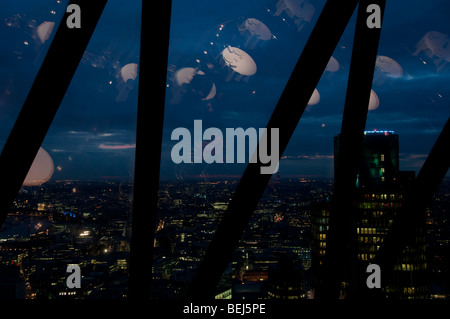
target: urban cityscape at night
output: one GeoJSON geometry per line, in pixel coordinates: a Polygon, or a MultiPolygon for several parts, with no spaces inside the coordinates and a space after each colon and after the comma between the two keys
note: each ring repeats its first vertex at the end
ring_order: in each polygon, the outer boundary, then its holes
{"type": "MultiPolygon", "coordinates": [[[[103,298],[126,299],[130,232],[131,228],[130,211],[132,182],[104,181],[55,181],[36,187],[25,187],[19,195],[0,233],[1,270],[0,293],[5,298],[48,299],[103,298]],[[67,289],[67,264],[79,264],[82,272],[82,289],[67,289]]],[[[322,233],[326,223],[319,224],[316,217],[329,202],[332,196],[333,180],[282,177],[271,181],[234,255],[232,263],[217,292],[217,298],[249,299],[265,299],[283,296],[292,299],[313,297],[314,250],[314,235],[322,233]]],[[[160,187],[159,216],[155,244],[156,248],[153,267],[153,298],[184,298],[187,288],[238,183],[236,179],[163,182],[160,187]]],[[[450,180],[445,179],[427,212],[426,229],[426,256],[428,263],[428,298],[448,298],[450,294],[449,276],[450,222],[447,215],[450,203],[450,180]]]]}

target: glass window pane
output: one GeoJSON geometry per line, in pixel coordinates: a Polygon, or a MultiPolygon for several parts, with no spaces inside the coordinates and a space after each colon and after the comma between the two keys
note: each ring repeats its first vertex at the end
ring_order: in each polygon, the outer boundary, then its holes
{"type": "Polygon", "coordinates": [[[128,286],[128,264],[131,230],[131,205],[134,171],[137,107],[139,53],[140,49],[140,33],[141,1],[109,0],[86,50],[25,182],[0,233],[1,259],[0,274],[11,272],[24,289],[17,298],[40,299],[54,298],[59,299],[126,299],[128,286]],[[81,277],[80,289],[73,288],[67,270],[70,265],[79,265],[81,277]],[[7,253],[8,249],[14,249],[15,253],[7,253]]]}
{"type": "Polygon", "coordinates": [[[66,8],[68,1],[46,0],[42,1],[21,1],[20,3],[3,1],[0,5],[0,50],[1,54],[0,63],[0,149],[1,150],[10,132],[41,65],[66,8]]]}

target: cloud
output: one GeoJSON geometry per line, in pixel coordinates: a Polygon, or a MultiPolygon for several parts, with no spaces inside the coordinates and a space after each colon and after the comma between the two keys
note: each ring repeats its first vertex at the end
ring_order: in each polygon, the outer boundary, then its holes
{"type": "Polygon", "coordinates": [[[411,154],[400,153],[399,155],[401,159],[408,160],[414,160],[418,159],[421,160],[425,160],[428,156],[428,154],[419,154],[409,153],[411,154]]]}
{"type": "Polygon", "coordinates": [[[119,150],[130,149],[134,149],[136,148],[136,144],[107,144],[103,143],[99,145],[99,148],[105,150],[119,150]]]}

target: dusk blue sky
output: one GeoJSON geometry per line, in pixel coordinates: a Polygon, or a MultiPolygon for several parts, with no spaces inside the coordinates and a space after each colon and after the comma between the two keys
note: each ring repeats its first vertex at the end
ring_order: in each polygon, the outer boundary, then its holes
{"type": "MultiPolygon", "coordinates": [[[[265,127],[325,2],[321,0],[228,0],[222,1],[200,0],[173,0],[172,12],[161,172],[161,179],[196,177],[241,176],[246,164],[174,164],[169,155],[176,142],[170,139],[171,131],[180,126],[193,130],[193,120],[203,120],[203,127],[234,128],[265,127]],[[220,52],[229,47],[239,48],[249,55],[256,66],[256,73],[248,75],[231,72],[220,52]],[[193,68],[197,74],[190,82],[185,76],[193,68]],[[255,23],[260,23],[260,33],[251,37],[255,23]]],[[[53,158],[55,169],[52,179],[89,179],[110,178],[133,179],[135,134],[138,86],[139,77],[133,73],[139,60],[140,36],[140,1],[109,0],[104,12],[61,106],[42,146],[53,158]]],[[[378,54],[380,58],[374,77],[373,90],[379,98],[378,108],[369,111],[366,129],[392,130],[400,135],[400,169],[405,170],[419,170],[449,116],[450,108],[450,2],[443,0],[388,1],[378,54]]],[[[0,3],[0,150],[9,133],[48,48],[69,1],[32,0],[0,3]]],[[[338,64],[331,64],[316,87],[321,97],[317,104],[308,106],[280,163],[280,175],[333,177],[333,136],[340,132],[356,18],[353,16],[333,55],[338,64]]],[[[146,45],[152,46],[151,39],[146,45]]]]}

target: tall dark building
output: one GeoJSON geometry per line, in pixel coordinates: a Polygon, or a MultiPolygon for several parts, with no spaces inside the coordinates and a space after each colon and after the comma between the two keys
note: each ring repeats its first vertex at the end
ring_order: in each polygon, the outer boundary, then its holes
{"type": "MultiPolygon", "coordinates": [[[[367,277],[365,270],[372,261],[381,245],[404,201],[409,188],[415,176],[414,172],[399,171],[399,143],[398,135],[391,131],[367,131],[364,135],[364,139],[356,182],[356,191],[354,201],[355,214],[356,218],[354,232],[356,255],[361,266],[359,274],[361,280],[367,277]]],[[[393,272],[382,279],[382,290],[386,298],[396,298],[419,299],[428,297],[427,279],[426,240],[424,229],[417,229],[416,240],[414,244],[405,248],[400,256],[393,272]]],[[[323,210],[329,210],[329,206],[322,205],[313,210],[313,250],[313,263],[317,269],[313,272],[320,276],[323,257],[326,252],[326,240],[328,227],[324,225],[324,221],[328,221],[328,213],[323,210]]],[[[340,134],[334,139],[335,151],[335,164],[339,155],[340,134]]]]}

